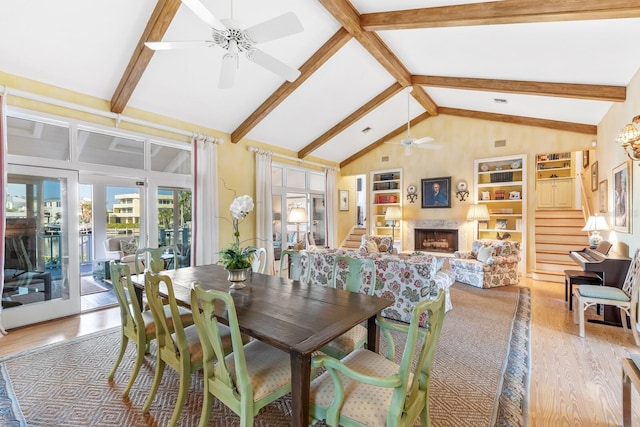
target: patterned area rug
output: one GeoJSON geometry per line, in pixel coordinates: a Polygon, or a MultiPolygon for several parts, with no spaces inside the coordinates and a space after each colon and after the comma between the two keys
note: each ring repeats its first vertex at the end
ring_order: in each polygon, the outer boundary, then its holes
{"type": "MultiPolygon", "coordinates": [[[[434,361],[430,404],[433,426],[525,426],[529,383],[530,296],[528,288],[479,289],[456,283],[451,290],[454,309],[446,314],[443,330],[434,361]]],[[[154,426],[167,424],[177,395],[178,376],[168,367],[149,414],[142,414],[141,409],[153,379],[154,359],[148,356],[128,399],[122,399],[121,393],[126,384],[134,357],[133,344],[128,350],[113,382],[106,380],[119,347],[119,330],[113,329],[45,347],[0,360],[0,426],[25,426],[21,411],[29,426],[154,426]]],[[[192,378],[188,399],[179,422],[180,426],[197,426],[202,399],[202,376],[197,372],[192,378]]],[[[285,426],[290,424],[290,399],[286,396],[259,412],[255,426],[285,426]]],[[[240,423],[238,417],[217,401],[210,419],[209,426],[235,426],[240,423]]]]}

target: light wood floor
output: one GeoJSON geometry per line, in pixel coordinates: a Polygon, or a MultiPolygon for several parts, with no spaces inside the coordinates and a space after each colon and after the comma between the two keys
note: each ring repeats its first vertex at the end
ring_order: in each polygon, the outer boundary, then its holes
{"type": "MultiPolygon", "coordinates": [[[[529,426],[622,426],[621,369],[620,359],[639,351],[630,333],[625,335],[622,329],[609,326],[590,323],[586,325],[586,338],[582,339],[577,336],[577,328],[564,300],[564,284],[523,279],[521,284],[532,288],[532,324],[531,343],[532,369],[529,406],[529,426]]],[[[118,325],[120,321],[119,310],[115,308],[103,310],[46,323],[14,330],[0,340],[0,357],[42,345],[60,341],[118,325]]],[[[640,397],[637,391],[632,391],[633,422],[640,427],[640,397]]]]}

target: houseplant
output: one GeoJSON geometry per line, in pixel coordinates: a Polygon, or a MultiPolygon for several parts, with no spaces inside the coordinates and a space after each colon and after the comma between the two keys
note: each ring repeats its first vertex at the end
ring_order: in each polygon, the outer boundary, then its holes
{"type": "MultiPolygon", "coordinates": [[[[245,280],[252,266],[253,255],[256,249],[255,247],[249,246],[242,248],[240,242],[239,224],[254,208],[254,203],[252,198],[246,194],[235,198],[230,206],[230,212],[232,216],[233,236],[233,242],[231,246],[221,251],[219,263],[225,267],[229,273],[229,281],[234,282],[241,282],[245,280]]],[[[242,287],[242,285],[236,285],[236,287],[242,287]]]]}

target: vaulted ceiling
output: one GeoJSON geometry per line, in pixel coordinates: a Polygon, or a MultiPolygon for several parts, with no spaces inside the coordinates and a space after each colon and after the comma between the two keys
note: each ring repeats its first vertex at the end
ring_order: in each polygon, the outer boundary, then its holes
{"type": "Polygon", "coordinates": [[[398,141],[406,136],[408,114],[414,124],[442,114],[484,119],[592,134],[612,104],[626,100],[626,86],[640,67],[637,42],[640,38],[640,1],[622,0],[506,0],[494,2],[472,2],[461,0],[268,0],[202,0],[202,4],[219,20],[233,16],[243,29],[293,10],[305,31],[260,45],[260,49],[302,72],[295,81],[289,82],[241,56],[235,84],[231,89],[218,89],[218,77],[224,52],[220,47],[153,52],[143,44],[150,40],[211,40],[211,29],[179,0],[140,1],[120,0],[30,0],[7,0],[0,3],[0,71],[109,100],[112,112],[125,113],[130,106],[229,133],[232,144],[246,138],[295,151],[300,158],[312,156],[344,165],[387,141],[398,141]],[[405,88],[410,88],[409,106],[405,88]]]}

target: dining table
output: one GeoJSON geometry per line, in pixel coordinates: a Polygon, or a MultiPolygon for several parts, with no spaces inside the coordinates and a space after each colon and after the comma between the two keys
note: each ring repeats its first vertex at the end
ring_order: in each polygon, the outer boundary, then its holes
{"type": "MultiPolygon", "coordinates": [[[[379,333],[375,320],[383,309],[393,304],[392,300],[296,280],[252,272],[247,280],[243,282],[246,286],[240,289],[231,289],[227,270],[220,265],[212,264],[165,271],[159,273],[171,277],[177,303],[186,307],[191,305],[190,292],[196,282],[204,289],[213,289],[230,293],[235,305],[240,332],[287,352],[290,358],[292,391],[291,392],[292,426],[308,426],[312,354],[326,344],[362,322],[366,322],[368,330],[367,348],[378,353],[379,333]]],[[[144,274],[131,277],[141,297],[144,286],[144,274]]],[[[227,325],[226,313],[220,309],[218,319],[227,325]]],[[[168,291],[162,286],[159,293],[165,297],[168,291]]]]}

